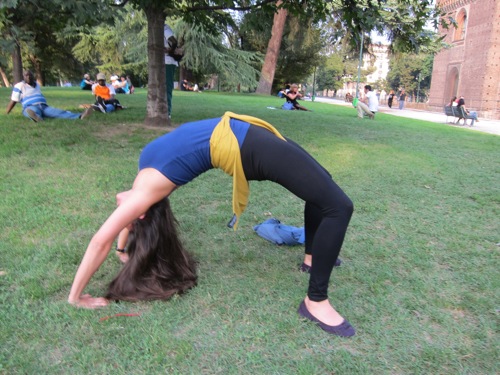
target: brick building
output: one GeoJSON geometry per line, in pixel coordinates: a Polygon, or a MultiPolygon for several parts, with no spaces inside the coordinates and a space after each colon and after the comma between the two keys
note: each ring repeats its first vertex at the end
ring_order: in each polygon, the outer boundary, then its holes
{"type": "Polygon", "coordinates": [[[443,106],[449,102],[451,97],[464,95],[466,107],[478,111],[480,117],[495,119],[500,119],[500,0],[438,0],[438,5],[451,17],[455,19],[457,26],[439,30],[446,37],[445,42],[452,46],[441,51],[435,57],[428,105],[430,109],[441,110],[443,106]]]}

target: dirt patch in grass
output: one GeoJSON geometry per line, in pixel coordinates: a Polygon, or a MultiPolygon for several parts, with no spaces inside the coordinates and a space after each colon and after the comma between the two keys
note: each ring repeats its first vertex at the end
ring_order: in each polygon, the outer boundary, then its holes
{"type": "Polygon", "coordinates": [[[105,141],[117,143],[122,147],[128,147],[133,138],[134,139],[138,137],[143,138],[147,141],[148,139],[152,140],[173,130],[173,127],[157,127],[144,125],[143,123],[123,123],[119,124],[115,124],[108,126],[103,126],[96,130],[94,133],[95,138],[105,141]]]}
{"type": "Polygon", "coordinates": [[[144,131],[162,134],[172,131],[175,128],[171,127],[160,127],[148,126],[141,123],[124,123],[120,124],[117,124],[113,126],[102,126],[99,130],[95,132],[96,137],[107,140],[115,138],[124,135],[132,135],[137,132],[144,131]]]}

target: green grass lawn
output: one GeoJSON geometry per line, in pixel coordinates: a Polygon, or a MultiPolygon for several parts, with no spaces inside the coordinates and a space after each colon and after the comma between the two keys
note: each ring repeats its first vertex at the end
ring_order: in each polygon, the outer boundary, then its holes
{"type": "MultiPolygon", "coordinates": [[[[302,226],[303,203],[275,183],[251,182],[250,204],[235,233],[225,226],[231,215],[232,178],[212,169],[170,196],[186,246],[199,260],[199,285],[184,296],[165,302],[119,303],[100,310],[77,309],[66,302],[72,280],[90,238],[115,207],[115,193],[129,189],[137,171],[137,159],[143,146],[166,131],[141,125],[145,115],[146,91],[140,88],[135,95],[118,97],[128,109],[110,114],[95,113],[86,120],[49,120],[37,124],[22,116],[19,104],[9,116],[0,111],[0,311],[0,374],[458,374],[498,374],[499,343],[500,137],[460,128],[380,114],[373,121],[357,119],[355,108],[308,102],[304,103],[315,112],[270,110],[267,106],[280,107],[282,99],[240,94],[174,92],[173,123],[220,116],[225,111],[252,115],[269,121],[319,159],[354,202],[355,210],[341,254],[344,264],[332,273],[330,297],[335,307],[357,328],[357,335],[350,340],[331,336],[295,313],[307,290],[308,276],[296,271],[303,254],[303,247],[277,247],[256,236],[251,227],[269,218],[269,213],[289,225],[302,226]],[[100,318],[122,313],[140,313],[139,317],[100,318]]],[[[77,105],[92,102],[91,94],[74,88],[43,88],[50,105],[81,112],[77,105]]],[[[121,265],[113,253],[87,286],[86,292],[101,296],[121,265]]],[[[5,109],[10,97],[10,89],[1,88],[0,107],[5,109]]]]}

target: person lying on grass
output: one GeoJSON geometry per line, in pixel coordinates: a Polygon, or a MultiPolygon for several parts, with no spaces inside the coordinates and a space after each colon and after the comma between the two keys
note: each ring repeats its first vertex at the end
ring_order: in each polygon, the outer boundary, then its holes
{"type": "Polygon", "coordinates": [[[23,73],[24,80],[16,84],[12,90],[11,99],[6,108],[6,114],[9,114],[18,102],[21,102],[23,110],[22,112],[24,116],[29,118],[33,121],[38,123],[44,120],[44,118],[81,119],[85,118],[92,114],[92,109],[87,109],[81,113],[75,113],[61,109],[49,106],[46,99],[42,93],[40,86],[35,79],[34,74],[29,70],[25,70],[23,73]]]}
{"type": "Polygon", "coordinates": [[[92,238],[78,269],[67,302],[79,307],[96,308],[108,305],[111,300],[139,300],[166,299],[176,292],[181,293],[196,284],[194,263],[182,246],[175,230],[174,218],[167,203],[159,203],[180,187],[211,168],[220,168],[233,177],[233,217],[228,225],[236,230],[239,218],[247,204],[250,180],[265,180],[274,181],[305,201],[304,220],[306,243],[306,260],[312,258],[308,291],[298,310],[299,315],[317,323],[324,331],[341,336],[353,336],[356,330],[332,307],[328,298],[328,287],[331,273],[338,257],[353,210],[353,203],[332,179],[331,175],[315,159],[296,143],[282,136],[271,124],[253,117],[226,112],[221,118],[207,119],[185,124],[149,143],[143,150],[139,159],[139,171],[130,190],[117,194],[118,206],[92,238]],[[115,239],[124,228],[133,231],[135,244],[131,243],[128,250],[129,260],[110,287],[106,298],[81,295],[92,276],[105,260],[115,239]],[[152,217],[164,215],[163,226],[152,217]]]}

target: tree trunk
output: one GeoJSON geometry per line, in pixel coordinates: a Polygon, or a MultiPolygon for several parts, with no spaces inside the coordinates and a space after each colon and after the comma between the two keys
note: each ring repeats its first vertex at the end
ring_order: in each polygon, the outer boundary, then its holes
{"type": "Polygon", "coordinates": [[[5,86],[6,87],[10,87],[10,83],[6,74],[4,70],[0,67],[0,74],[2,78],[3,82],[5,86]]]}
{"type": "Polygon", "coordinates": [[[32,55],[29,55],[30,59],[32,63],[33,68],[35,77],[40,86],[44,86],[45,84],[45,76],[42,69],[42,65],[40,61],[36,56],[32,55]]]}
{"type": "Polygon", "coordinates": [[[14,46],[14,50],[12,52],[13,73],[14,83],[15,84],[22,81],[23,79],[23,70],[21,54],[21,50],[19,44],[16,42],[14,46]]]}
{"type": "Polygon", "coordinates": [[[281,44],[285,24],[287,15],[287,10],[282,8],[274,15],[273,25],[271,35],[266,53],[265,60],[262,69],[258,87],[255,93],[271,95],[271,93],[275,72],[281,44]]]}
{"type": "Polygon", "coordinates": [[[150,6],[144,9],[147,17],[148,33],[148,44],[147,48],[148,54],[148,84],[147,107],[146,117],[144,122],[146,125],[159,126],[170,126],[170,121],[168,117],[168,106],[166,98],[166,83],[164,57],[164,26],[166,15],[161,6],[150,6]]]}

